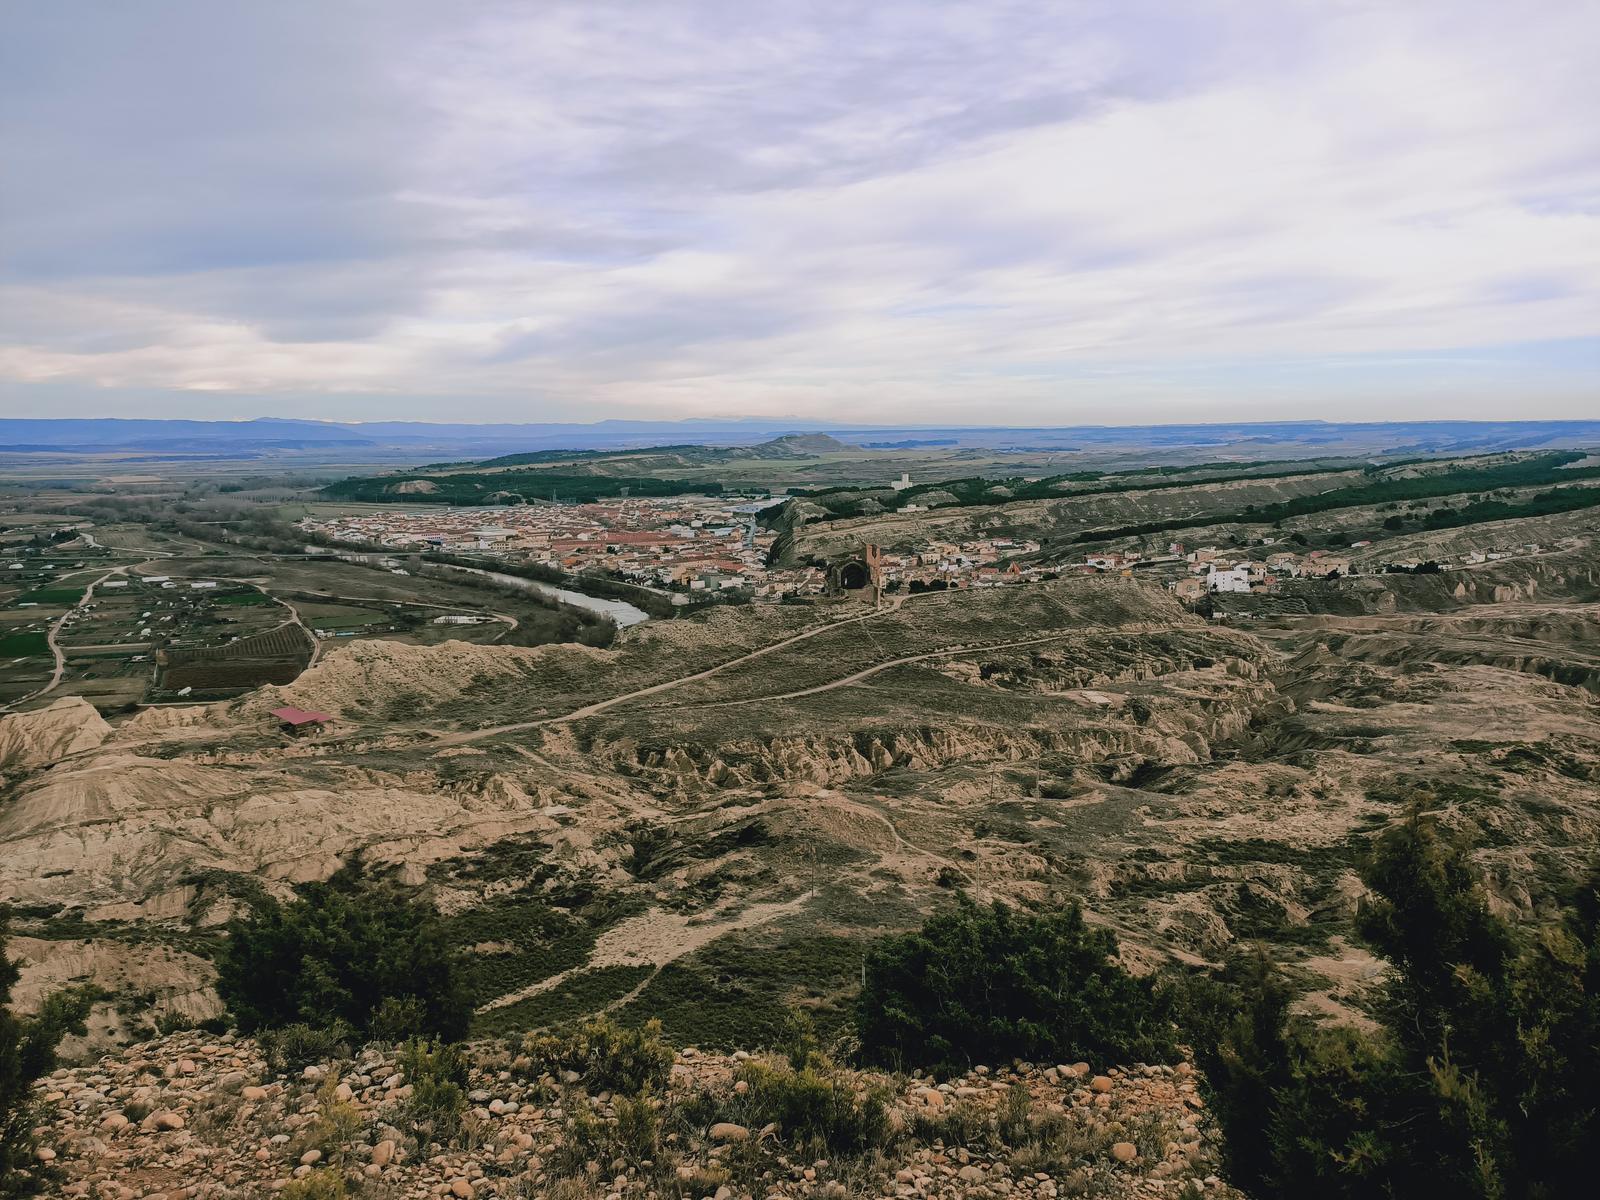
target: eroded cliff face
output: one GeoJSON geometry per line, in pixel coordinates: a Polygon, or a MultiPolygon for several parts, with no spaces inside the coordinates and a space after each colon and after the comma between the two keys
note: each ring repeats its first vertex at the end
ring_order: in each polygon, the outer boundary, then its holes
{"type": "MultiPolygon", "coordinates": [[[[874,777],[889,771],[932,772],[963,764],[1025,764],[1047,758],[1065,758],[1086,766],[1104,766],[1109,775],[1127,775],[1147,764],[1194,764],[1210,760],[1213,743],[1235,739],[1263,714],[1289,705],[1252,660],[1235,659],[1180,673],[1132,669],[1120,680],[1090,674],[1097,687],[1053,687],[1047,673],[1034,676],[1018,665],[1007,677],[1013,689],[1056,702],[1034,725],[1005,725],[976,720],[941,727],[868,722],[866,728],[756,739],[739,738],[643,745],[630,741],[590,743],[588,754],[609,768],[684,800],[720,790],[762,787],[802,781],[833,786],[870,783],[874,777]],[[1161,687],[1137,686],[1159,679],[1161,687]]],[[[962,679],[983,691],[998,687],[992,677],[962,679]]],[[[952,666],[941,672],[959,677],[966,673],[952,666]]]]}
{"type": "Polygon", "coordinates": [[[45,708],[0,716],[0,772],[17,773],[47,766],[65,757],[95,748],[110,736],[111,728],[88,701],[80,697],[67,697],[55,701],[45,708]]]}
{"type": "Polygon", "coordinates": [[[323,879],[358,852],[384,862],[428,862],[517,834],[546,831],[554,826],[537,795],[509,776],[463,781],[420,770],[403,775],[348,765],[321,767],[309,763],[268,770],[250,766],[187,763],[114,752],[73,761],[21,786],[0,810],[0,893],[18,902],[125,911],[159,909],[165,896],[196,872],[218,871],[253,875],[274,884],[323,879]]]}

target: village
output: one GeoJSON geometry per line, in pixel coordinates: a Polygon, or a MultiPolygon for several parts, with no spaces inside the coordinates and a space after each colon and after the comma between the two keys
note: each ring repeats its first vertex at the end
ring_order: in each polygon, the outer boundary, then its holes
{"type": "MultiPolygon", "coordinates": [[[[298,525],[308,534],[325,541],[380,548],[398,556],[433,551],[474,554],[547,567],[572,575],[594,574],[679,594],[724,593],[743,599],[772,602],[823,595],[830,587],[826,565],[773,565],[774,531],[760,527],[760,511],[784,500],[781,496],[749,501],[724,497],[685,496],[665,498],[622,498],[589,504],[529,504],[490,508],[386,508],[306,517],[298,525]]],[[[1180,599],[1191,603],[1212,594],[1269,592],[1286,580],[1340,578],[1363,572],[1441,570],[1541,552],[1537,544],[1470,551],[1456,556],[1459,562],[1357,562],[1371,541],[1355,541],[1346,549],[1309,549],[1270,538],[1246,548],[1188,547],[1180,541],[1137,550],[1089,552],[1074,564],[1048,565],[1035,561],[1041,543],[1027,538],[997,535],[961,541],[929,539],[876,554],[877,580],[885,593],[991,587],[1051,579],[1068,574],[1155,574],[1180,599]]],[[[398,558],[387,565],[404,571],[398,558]]]]}
{"type": "MultiPolygon", "coordinates": [[[[1334,578],[1351,574],[1353,567],[1350,556],[1314,549],[1303,554],[1290,550],[1272,550],[1273,541],[1245,552],[1209,546],[1189,549],[1181,542],[1171,542],[1164,552],[1093,552],[1084,557],[1082,569],[1097,572],[1131,572],[1136,569],[1165,568],[1168,589],[1180,599],[1191,602],[1213,593],[1247,593],[1253,590],[1270,590],[1279,580],[1297,578],[1334,578]]],[[[1362,548],[1370,543],[1363,542],[1351,549],[1362,548]]]]}
{"type": "MultiPolygon", "coordinates": [[[[829,574],[823,566],[770,566],[776,534],[759,526],[758,513],[783,497],[748,502],[693,496],[666,498],[625,498],[590,504],[376,511],[309,517],[299,523],[306,533],[339,543],[381,547],[398,555],[431,551],[465,552],[546,566],[574,575],[597,573],[644,586],[689,593],[731,591],[770,602],[825,593],[829,574]]],[[[1039,542],[996,536],[960,542],[928,542],[911,551],[881,555],[881,582],[886,591],[996,586],[1055,576],[1056,572],[1007,560],[1039,551],[1039,542]]]]}
{"type": "MultiPolygon", "coordinates": [[[[1351,554],[1319,549],[1304,551],[1274,549],[1277,539],[1265,539],[1261,545],[1242,550],[1209,546],[1189,549],[1181,542],[1171,542],[1164,552],[1100,552],[1086,554],[1077,569],[1086,573],[1117,572],[1130,574],[1137,569],[1164,568],[1167,588],[1181,600],[1192,602],[1213,594],[1242,594],[1271,591],[1284,581],[1298,579],[1333,579],[1363,573],[1351,554]]],[[[1536,542],[1513,547],[1466,551],[1452,559],[1426,560],[1406,559],[1363,564],[1368,573],[1428,573],[1541,553],[1544,548],[1536,542]]],[[[1374,543],[1364,540],[1351,543],[1350,551],[1363,551],[1374,543]]]]}

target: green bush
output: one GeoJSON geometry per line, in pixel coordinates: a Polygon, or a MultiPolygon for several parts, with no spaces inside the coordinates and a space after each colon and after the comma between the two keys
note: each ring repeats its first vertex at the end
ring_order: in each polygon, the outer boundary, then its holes
{"type": "Polygon", "coordinates": [[[447,1143],[459,1132],[467,1107],[468,1068],[465,1058],[458,1047],[413,1038],[401,1049],[400,1064],[413,1091],[406,1107],[422,1137],[447,1143]]]}
{"type": "Polygon", "coordinates": [[[565,1107],[566,1115],[560,1139],[549,1159],[550,1172],[557,1178],[583,1177],[590,1162],[609,1162],[617,1157],[614,1134],[607,1123],[596,1117],[586,1100],[581,1100],[565,1107]]]}
{"type": "Polygon", "coordinates": [[[1369,1038],[1349,1029],[1318,1029],[1289,1017],[1290,990],[1282,976],[1260,957],[1233,964],[1221,979],[1198,984],[1181,1008],[1226,1135],[1231,1180],[1255,1196],[1300,1198],[1428,1195],[1533,1200],[1593,1194],[1592,1142],[1600,1130],[1600,878],[1570,894],[1559,915],[1522,934],[1490,912],[1463,847],[1447,842],[1432,824],[1416,817],[1377,840],[1362,875],[1377,897],[1360,913],[1359,930],[1395,968],[1379,1011],[1383,1036],[1369,1038]]]}
{"type": "Polygon", "coordinates": [[[277,1195],[284,1200],[346,1200],[348,1193],[344,1179],[336,1169],[323,1168],[311,1172],[299,1179],[290,1180],[277,1195]]]}
{"type": "Polygon", "coordinates": [[[19,964],[3,952],[9,932],[9,910],[0,905],[0,1196],[9,1199],[37,1194],[55,1174],[37,1160],[33,1130],[42,1120],[32,1089],[33,1083],[56,1069],[56,1050],[64,1035],[85,1033],[85,1020],[96,994],[92,989],[71,989],[48,997],[37,1016],[27,1019],[16,1016],[9,1007],[12,991],[20,976],[19,964]]]}
{"type": "Polygon", "coordinates": [[[786,1013],[777,1042],[777,1047],[788,1059],[792,1067],[799,1070],[823,1052],[813,1019],[806,1010],[792,1006],[786,1013]]]}
{"type": "Polygon", "coordinates": [[[293,1024],[280,1029],[263,1029],[258,1034],[257,1039],[269,1068],[279,1074],[298,1072],[307,1066],[334,1061],[349,1056],[349,1029],[341,1027],[322,1029],[303,1024],[293,1024]]]}
{"type": "Polygon", "coordinates": [[[306,886],[298,899],[285,906],[266,900],[250,917],[234,922],[219,964],[218,988],[243,1032],[302,1024],[317,1028],[347,1029],[359,1036],[392,1036],[404,1025],[404,1032],[456,1039],[464,1034],[471,1009],[459,981],[458,963],[444,936],[442,923],[432,907],[395,883],[366,879],[347,869],[326,882],[306,886]]]}
{"type": "Polygon", "coordinates": [[[744,1123],[757,1127],[776,1123],[783,1139],[810,1152],[835,1155],[858,1154],[887,1142],[889,1131],[887,1097],[881,1090],[858,1091],[856,1083],[818,1054],[801,1069],[750,1062],[736,1076],[749,1086],[744,1098],[747,1115],[744,1123]]]}
{"type": "Polygon", "coordinates": [[[425,1035],[428,1031],[428,1018],[427,1007],[421,999],[415,996],[397,997],[390,996],[384,999],[374,1012],[367,1032],[374,1041],[400,1043],[425,1035]]]}
{"type": "Polygon", "coordinates": [[[633,1095],[658,1090],[667,1082],[675,1057],[672,1047],[662,1040],[660,1021],[649,1021],[640,1029],[627,1029],[602,1016],[584,1022],[575,1029],[563,1032],[530,1034],[523,1042],[522,1051],[532,1061],[532,1071],[556,1074],[567,1071],[577,1072],[588,1087],[633,1095]]]}
{"type": "Polygon", "coordinates": [[[317,1100],[318,1111],[315,1120],[303,1128],[297,1140],[298,1147],[302,1152],[313,1149],[320,1151],[324,1160],[334,1164],[342,1162],[349,1147],[363,1127],[364,1119],[360,1109],[337,1096],[338,1081],[336,1076],[329,1076],[318,1089],[317,1100]]]}
{"type": "Polygon", "coordinates": [[[613,1136],[616,1155],[634,1166],[658,1159],[661,1153],[661,1120],[655,1104],[646,1092],[635,1096],[616,1096],[613,1101],[616,1118],[613,1136]]]}
{"type": "Polygon", "coordinates": [[[999,903],[982,909],[962,894],[954,908],[930,917],[919,932],[883,939],[869,951],[856,1010],[863,1056],[898,1068],[925,1067],[939,1074],[955,1074],[977,1064],[1020,1059],[1057,1062],[1078,1059],[1118,1062],[1170,1060],[1175,1055],[1170,1018],[1150,982],[1133,977],[1116,961],[1117,941],[1110,931],[1088,928],[1078,907],[1042,915],[1022,914],[999,903]]]}
{"type": "Polygon", "coordinates": [[[1036,1106],[1026,1084],[1013,1084],[993,1109],[979,1100],[963,1099],[937,1110],[920,1109],[912,1117],[909,1134],[917,1143],[978,1151],[1004,1157],[1014,1170],[1026,1174],[1042,1170],[1061,1175],[1108,1154],[1112,1144],[1134,1132],[1121,1124],[1088,1124],[1070,1119],[1062,1109],[1048,1102],[1036,1106]]]}

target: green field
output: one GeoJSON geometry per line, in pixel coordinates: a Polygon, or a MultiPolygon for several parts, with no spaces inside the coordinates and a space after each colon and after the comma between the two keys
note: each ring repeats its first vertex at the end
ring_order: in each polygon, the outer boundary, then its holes
{"type": "Polygon", "coordinates": [[[34,603],[44,605],[74,605],[84,596],[84,589],[80,587],[60,587],[58,588],[42,588],[22,594],[17,599],[17,603],[34,603]]]}
{"type": "Polygon", "coordinates": [[[46,633],[41,632],[21,632],[0,637],[0,657],[42,656],[49,653],[46,633]]]}
{"type": "Polygon", "coordinates": [[[365,616],[353,617],[317,617],[313,623],[314,628],[322,630],[354,630],[363,629],[382,624],[386,629],[390,623],[377,613],[365,616]]]}
{"type": "Polygon", "coordinates": [[[237,606],[256,606],[270,603],[270,598],[259,592],[246,592],[220,595],[214,597],[213,602],[218,605],[237,606]]]}

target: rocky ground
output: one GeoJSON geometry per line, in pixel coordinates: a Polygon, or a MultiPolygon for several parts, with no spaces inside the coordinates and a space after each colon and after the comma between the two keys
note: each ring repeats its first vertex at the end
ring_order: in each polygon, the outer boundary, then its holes
{"type": "Polygon", "coordinates": [[[254,1040],[186,1032],[136,1045],[87,1065],[60,1069],[38,1085],[47,1118],[40,1130],[40,1154],[61,1170],[56,1194],[100,1200],[233,1200],[277,1194],[296,1180],[344,1181],[352,1198],[599,1198],[936,1197],[1238,1197],[1216,1174],[1216,1136],[1189,1066],[1112,1068],[1100,1075],[1089,1064],[982,1067],[950,1081],[849,1072],[842,1075],[857,1094],[881,1087],[888,1101],[887,1133],[880,1149],[840,1154],[796,1145],[780,1126],[756,1128],[726,1119],[750,1085],[740,1077],[750,1058],[679,1051],[667,1087],[651,1100],[657,1135],[646,1155],[615,1153],[619,1097],[585,1090],[576,1075],[537,1072],[500,1043],[471,1046],[470,1108],[451,1146],[428,1142],[414,1110],[414,1087],[395,1051],[370,1046],[351,1059],[274,1073],[254,1040]]]}

